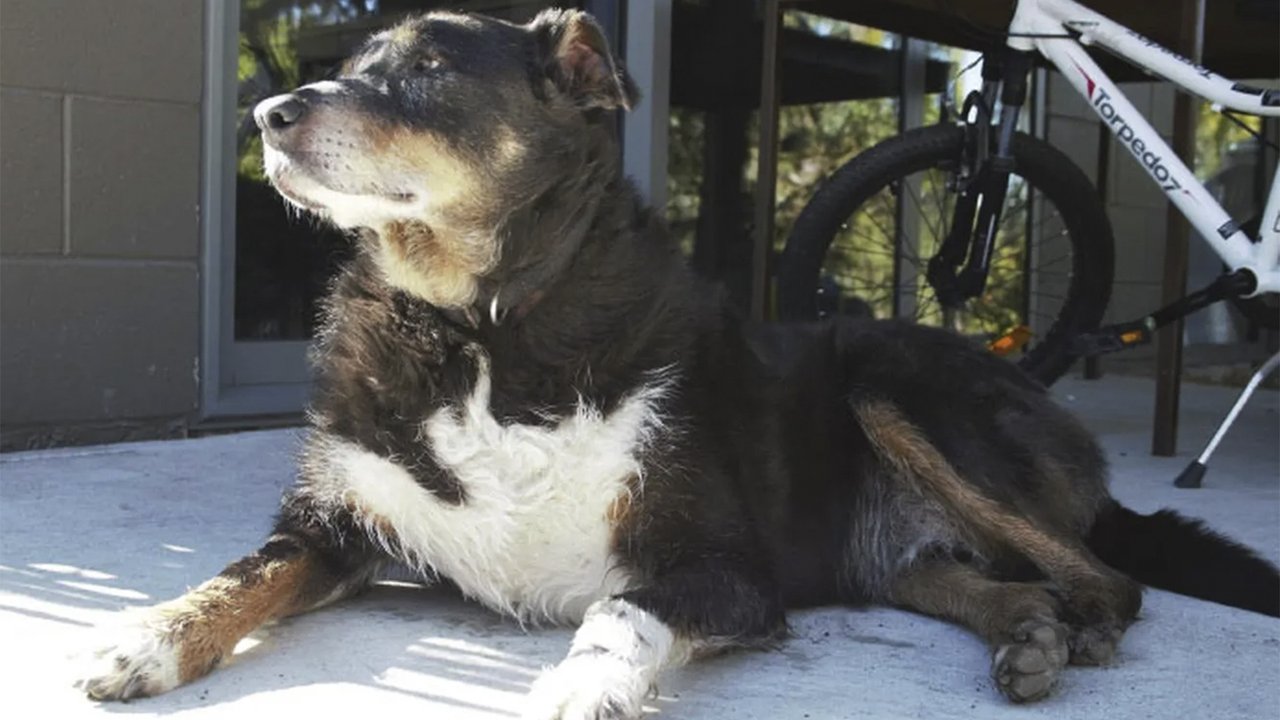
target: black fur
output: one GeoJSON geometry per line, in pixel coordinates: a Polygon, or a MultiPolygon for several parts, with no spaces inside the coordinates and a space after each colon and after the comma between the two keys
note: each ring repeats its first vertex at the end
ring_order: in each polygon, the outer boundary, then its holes
{"type": "MultiPolygon", "coordinates": [[[[573,14],[550,14],[525,27],[434,14],[407,23],[409,43],[375,38],[337,81],[350,95],[303,97],[318,112],[342,113],[369,127],[414,133],[450,149],[480,181],[466,213],[443,212],[410,240],[433,252],[480,234],[501,243],[500,260],[478,276],[475,298],[459,306],[439,307],[389,283],[377,259],[392,230],[372,226],[359,231],[356,252],[334,282],[315,349],[314,438],[296,491],[287,497],[276,531],[325,555],[334,574],[359,579],[397,550],[377,545],[348,513],[317,509],[308,488],[327,473],[323,439],[338,438],[400,464],[443,503],[468,504],[468,487],[437,463],[420,429],[423,420],[470,397],[483,360],[490,366],[493,415],[508,424],[554,426],[585,402],[607,414],[661,371],[675,380],[661,406],[666,429],[644,455],[645,483],[616,527],[614,553],[634,582],[622,597],[657,616],[683,636],[737,644],[765,644],[785,633],[785,608],[840,602],[888,602],[894,581],[918,559],[947,558],[998,579],[1017,580],[1038,576],[1022,548],[968,532],[965,518],[907,487],[874,450],[852,409],[872,400],[896,407],[978,494],[1072,547],[1088,542],[1113,567],[1160,587],[1276,615],[1276,569],[1242,548],[1169,514],[1143,519],[1109,499],[1104,457],[1089,433],[1014,367],[952,334],[894,322],[852,320],[784,327],[752,325],[737,317],[717,290],[692,276],[662,225],[622,174],[608,110],[634,101],[634,89],[605,51],[596,26],[573,14]],[[510,131],[522,140],[522,160],[500,163],[494,149],[510,131]]],[[[409,261],[428,281],[436,266],[409,261]]]]}
{"type": "MultiPolygon", "coordinates": [[[[852,320],[786,327],[756,326],[739,320],[718,291],[693,277],[667,233],[621,173],[609,121],[580,97],[540,121],[523,105],[556,102],[553,93],[630,91],[576,88],[551,57],[567,16],[547,17],[525,29],[485,20],[479,30],[439,15],[410,21],[418,40],[395,50],[376,39],[348,67],[351,78],[387,77],[395,89],[387,98],[356,97],[362,113],[418,132],[439,135],[478,164],[484,162],[496,121],[510,114],[544,160],[536,184],[524,173],[488,179],[501,186],[495,197],[517,198],[501,213],[502,262],[481,279],[481,294],[468,314],[437,307],[385,283],[371,256],[377,233],[363,230],[357,253],[334,282],[314,354],[317,383],[312,412],[315,429],[399,462],[444,503],[465,504],[468,489],[439,467],[417,429],[424,418],[463,401],[473,391],[478,359],[465,347],[478,342],[491,364],[494,415],[509,423],[552,425],[584,401],[608,412],[660,368],[674,369],[678,389],[663,409],[675,430],[648,457],[645,491],[618,534],[617,554],[641,582],[626,597],[692,635],[771,638],[784,628],[783,608],[838,602],[884,601],[899,559],[913,543],[931,541],[1006,578],[1025,577],[1029,565],[1015,548],[988,548],[979,554],[956,537],[925,538],[879,533],[879,527],[919,520],[903,510],[892,474],[877,460],[850,413],[850,402],[877,397],[895,404],[980,492],[1065,537],[1086,537],[1101,506],[1106,508],[1091,538],[1102,546],[1133,523],[1106,495],[1104,458],[1089,434],[1014,367],[947,333],[894,322],[852,320]],[[414,79],[423,48],[462,74],[414,79]],[[497,326],[487,318],[488,300],[514,297],[503,306],[529,305],[497,326]]],[[[1236,546],[1218,543],[1215,555],[1107,550],[1121,570],[1192,594],[1255,609],[1274,607],[1275,570],[1236,546]],[[1199,563],[1228,557],[1240,571],[1239,592],[1204,592],[1201,584],[1178,584],[1161,565],[1187,565],[1191,574],[1208,572],[1199,563]]],[[[306,494],[289,496],[276,530],[287,536],[339,536],[322,544],[334,553],[377,555],[355,523],[324,517],[324,532],[313,525],[306,494]]]]}
{"type": "Polygon", "coordinates": [[[1088,432],[1021,371],[956,335],[903,323],[850,319],[791,326],[755,325],[738,317],[719,291],[694,276],[660,221],[622,174],[611,109],[630,107],[636,93],[593,20],[578,11],[551,11],[524,26],[453,14],[422,15],[372,39],[335,80],[267,100],[256,108],[268,175],[285,198],[352,231],[354,247],[331,285],[313,349],[315,387],[297,484],[286,494],[269,542],[210,582],[158,610],[142,627],[141,658],[124,655],[85,685],[95,699],[122,699],[158,692],[206,673],[256,624],[338,600],[364,587],[385,566],[401,560],[427,576],[438,570],[490,604],[525,619],[588,617],[568,660],[533,687],[543,718],[563,720],[566,701],[595,717],[639,718],[644,692],[663,663],[693,653],[772,644],[786,634],[786,609],[833,603],[892,603],[964,622],[993,644],[993,677],[1003,693],[1019,703],[1044,697],[1065,664],[1105,664],[1140,604],[1139,581],[1277,616],[1280,587],[1276,568],[1245,549],[1169,512],[1140,517],[1109,497],[1103,453],[1088,432]],[[162,645],[193,661],[177,679],[146,676],[147,652],[162,645]],[[654,386],[646,397],[649,423],[602,421],[654,386]],[[461,462],[433,444],[461,439],[481,445],[461,462]],[[602,453],[610,477],[584,476],[582,453],[602,453]],[[569,422],[571,447],[543,442],[569,422]],[[527,451],[552,458],[546,465],[516,466],[527,451]],[[582,524],[548,527],[566,507],[582,524]],[[582,673],[582,659],[606,668],[604,674],[582,673]],[[473,423],[452,422],[465,405],[473,423]],[[524,501],[539,513],[515,512],[524,501]]]}
{"type": "Polygon", "coordinates": [[[1274,566],[1249,549],[1208,528],[1200,521],[1188,518],[1170,510],[1162,510],[1150,515],[1142,515],[1115,503],[1101,513],[1089,536],[1089,547],[1105,562],[1145,584],[1178,593],[1273,616],[1280,617],[1280,576],[1274,566]]]}

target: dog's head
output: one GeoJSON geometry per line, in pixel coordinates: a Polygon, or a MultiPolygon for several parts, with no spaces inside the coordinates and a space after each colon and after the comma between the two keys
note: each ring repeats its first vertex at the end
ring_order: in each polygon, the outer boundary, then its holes
{"type": "Polygon", "coordinates": [[[500,229],[515,210],[528,205],[583,162],[584,143],[608,125],[607,110],[630,108],[636,97],[635,87],[611,54],[600,28],[585,12],[551,10],[522,26],[478,16],[436,13],[415,17],[371,37],[335,78],[262,101],[253,112],[263,136],[266,173],[279,192],[294,205],[348,229],[367,228],[376,239],[375,257],[388,281],[441,306],[462,306],[475,300],[479,279],[496,266],[503,250],[500,229]]]}

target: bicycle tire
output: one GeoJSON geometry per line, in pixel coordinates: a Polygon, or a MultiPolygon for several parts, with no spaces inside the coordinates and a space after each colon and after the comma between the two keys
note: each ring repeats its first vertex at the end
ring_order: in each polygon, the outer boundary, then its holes
{"type": "MultiPolygon", "coordinates": [[[[1065,154],[1042,141],[1019,132],[1013,141],[1014,175],[1023,179],[1029,191],[1034,190],[1051,201],[1060,215],[1070,247],[1071,267],[1063,304],[1045,333],[1027,347],[1017,364],[1047,387],[1067,371],[1075,359],[1069,348],[1074,334],[1098,328],[1109,301],[1114,269],[1113,239],[1111,226],[1093,184],[1065,154]]],[[[823,265],[835,236],[873,196],[913,173],[957,164],[961,155],[965,131],[957,125],[936,125],[915,129],[885,140],[853,158],[828,177],[799,215],[777,264],[778,315],[785,320],[811,319],[817,316],[817,293],[823,265]]]]}

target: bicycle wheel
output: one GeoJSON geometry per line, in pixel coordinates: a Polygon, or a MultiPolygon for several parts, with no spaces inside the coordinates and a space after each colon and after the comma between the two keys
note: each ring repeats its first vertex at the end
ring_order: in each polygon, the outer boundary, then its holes
{"type": "Polygon", "coordinates": [[[1024,370],[1048,386],[1064,373],[1075,359],[1068,350],[1073,334],[1098,327],[1109,299],[1114,265],[1112,231],[1091,182],[1064,154],[1045,143],[1020,132],[1013,141],[1014,166],[984,292],[957,309],[941,308],[925,276],[926,263],[937,251],[950,226],[956,199],[955,180],[965,136],[960,126],[938,125],[917,129],[889,139],[850,160],[825,181],[797,219],[778,264],[777,281],[779,314],[785,319],[817,318],[820,281],[837,286],[842,297],[872,310],[877,317],[897,317],[948,328],[982,341],[1019,346],[1013,357],[1024,370]]]}

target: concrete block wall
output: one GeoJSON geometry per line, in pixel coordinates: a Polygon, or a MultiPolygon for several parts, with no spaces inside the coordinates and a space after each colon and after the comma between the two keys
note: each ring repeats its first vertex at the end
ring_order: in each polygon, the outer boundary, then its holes
{"type": "Polygon", "coordinates": [[[195,0],[0,0],[0,449],[177,434],[195,414],[198,396],[201,100],[204,64],[204,2],[195,0]]]}
{"type": "MultiPolygon", "coordinates": [[[[1106,206],[1115,237],[1115,279],[1110,302],[1104,324],[1134,319],[1160,306],[1168,200],[1129,152],[1109,135],[1110,150],[1106,206]]],[[[1047,87],[1046,130],[1050,142],[1068,153],[1093,181],[1097,183],[1098,120],[1096,115],[1060,74],[1050,72],[1047,87]]],[[[1165,82],[1120,83],[1120,88],[1135,106],[1153,125],[1166,142],[1171,142],[1174,89],[1165,82]]],[[[1137,348],[1126,353],[1130,358],[1149,352],[1148,348],[1137,348]]]]}

